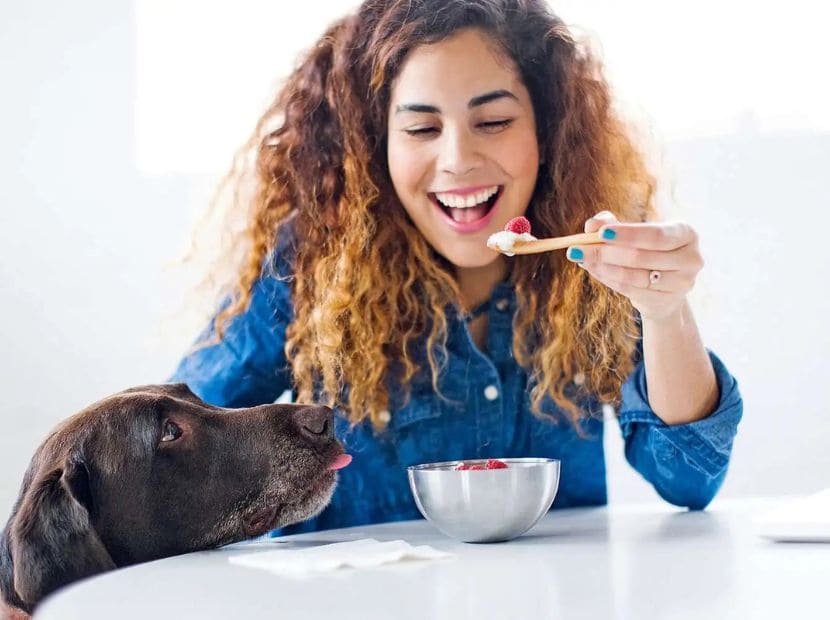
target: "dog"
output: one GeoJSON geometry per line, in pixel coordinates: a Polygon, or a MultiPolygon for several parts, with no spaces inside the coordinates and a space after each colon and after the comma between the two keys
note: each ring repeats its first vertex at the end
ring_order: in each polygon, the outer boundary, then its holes
{"type": "Polygon", "coordinates": [[[263,535],[270,530],[313,517],[329,503],[337,481],[337,471],[352,460],[334,434],[333,412],[328,407],[278,404],[231,410],[211,406],[192,393],[184,383],[135,387],[98,401],[60,424],[38,448],[23,479],[20,493],[0,539],[0,593],[9,618],[26,618],[45,596],[72,582],[120,567],[219,546],[263,535]]]}

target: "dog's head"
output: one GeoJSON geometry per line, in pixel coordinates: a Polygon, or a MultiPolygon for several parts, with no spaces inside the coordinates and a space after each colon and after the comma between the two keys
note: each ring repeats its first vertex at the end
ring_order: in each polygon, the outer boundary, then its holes
{"type": "Polygon", "coordinates": [[[99,401],[62,423],[38,449],[26,473],[18,500],[0,541],[0,593],[10,605],[29,611],[46,595],[69,582],[121,566],[218,546],[263,534],[271,529],[307,519],[321,511],[331,498],[336,481],[336,469],[349,462],[333,432],[333,415],[327,407],[292,405],[268,405],[231,411],[213,407],[200,400],[184,384],[137,387],[99,401]]]}

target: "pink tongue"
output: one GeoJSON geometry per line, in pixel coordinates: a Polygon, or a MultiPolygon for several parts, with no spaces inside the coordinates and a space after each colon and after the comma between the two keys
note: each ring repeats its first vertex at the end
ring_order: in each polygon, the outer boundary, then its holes
{"type": "Polygon", "coordinates": [[[338,470],[343,468],[350,464],[352,460],[352,456],[348,454],[340,454],[337,458],[328,468],[330,470],[338,470]]]}
{"type": "Polygon", "coordinates": [[[489,208],[487,203],[473,207],[467,208],[453,208],[449,209],[451,216],[455,221],[464,223],[476,221],[484,217],[487,213],[489,208]]]}

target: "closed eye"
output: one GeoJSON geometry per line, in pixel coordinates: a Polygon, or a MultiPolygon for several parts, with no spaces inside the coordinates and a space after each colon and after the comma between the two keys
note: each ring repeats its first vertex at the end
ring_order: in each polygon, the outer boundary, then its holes
{"type": "Polygon", "coordinates": [[[413,136],[424,136],[438,131],[438,129],[434,127],[420,127],[422,128],[406,129],[405,131],[408,135],[413,136]]]}
{"type": "Polygon", "coordinates": [[[505,128],[510,125],[513,121],[513,119],[504,119],[504,120],[481,122],[478,126],[483,129],[487,131],[497,131],[501,129],[505,128]]]}
{"type": "MultiPolygon", "coordinates": [[[[512,123],[514,119],[509,118],[501,120],[480,122],[476,125],[478,128],[488,133],[494,133],[506,128],[512,123]]],[[[431,134],[439,133],[439,128],[432,126],[427,126],[403,130],[409,135],[415,137],[425,137],[431,134]]]]}
{"type": "Polygon", "coordinates": [[[182,434],[182,429],[176,424],[169,419],[164,421],[162,428],[162,434],[160,440],[163,443],[176,441],[182,434]]]}

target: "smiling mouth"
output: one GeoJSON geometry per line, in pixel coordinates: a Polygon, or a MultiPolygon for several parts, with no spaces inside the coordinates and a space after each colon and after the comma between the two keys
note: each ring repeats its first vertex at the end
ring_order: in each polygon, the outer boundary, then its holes
{"type": "Polygon", "coordinates": [[[479,202],[472,204],[474,199],[466,199],[460,196],[454,196],[450,194],[432,192],[428,194],[430,200],[437,207],[452,221],[462,225],[475,223],[487,217],[503,193],[504,186],[499,185],[491,195],[485,197],[479,202]]]}

